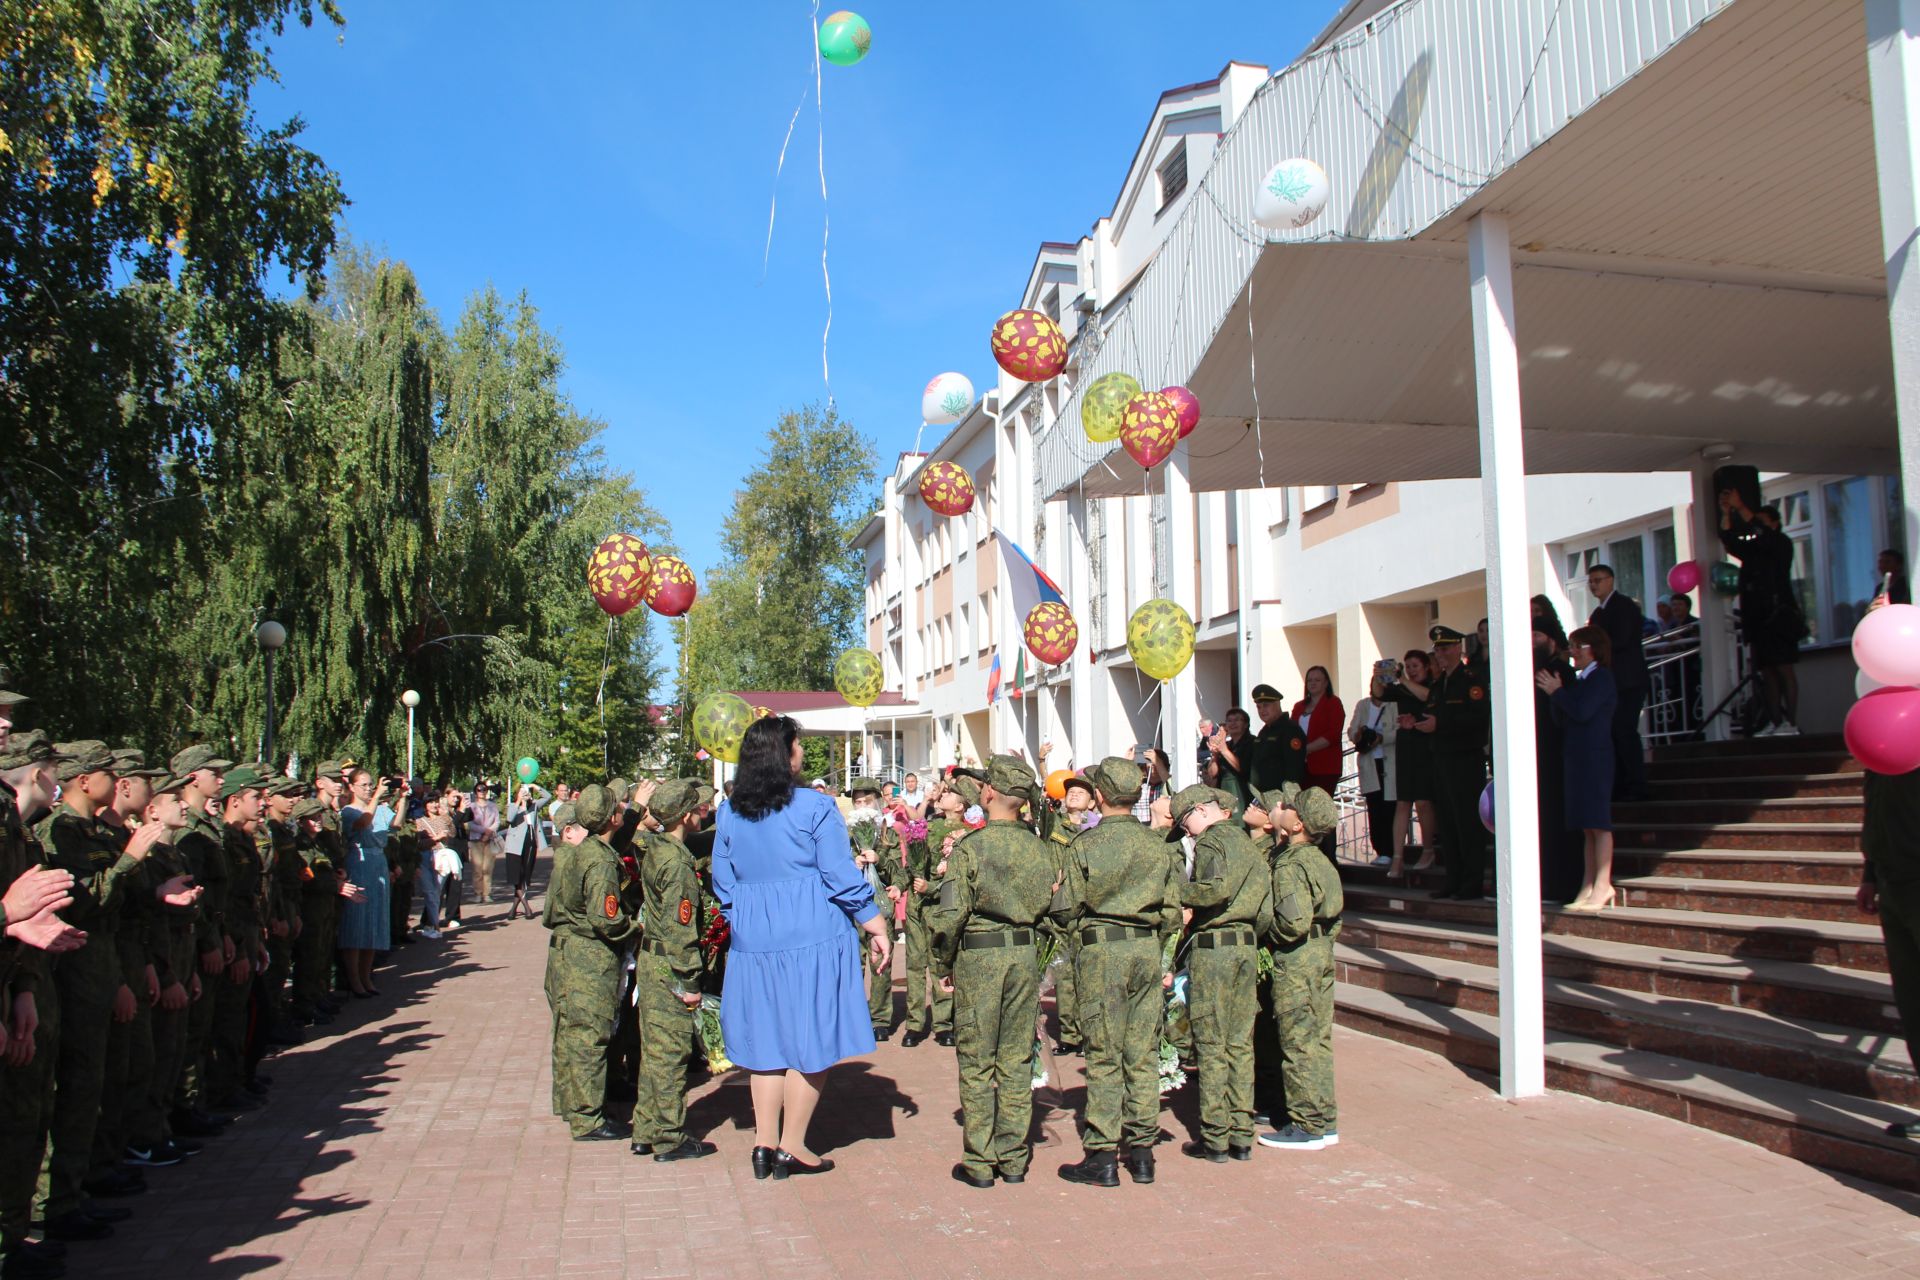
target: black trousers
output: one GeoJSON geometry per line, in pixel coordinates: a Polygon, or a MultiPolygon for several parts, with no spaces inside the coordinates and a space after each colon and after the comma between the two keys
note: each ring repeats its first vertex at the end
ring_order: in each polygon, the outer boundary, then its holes
{"type": "Polygon", "coordinates": [[[1450,895],[1478,897],[1485,891],[1488,833],[1478,814],[1479,799],[1487,780],[1485,756],[1479,751],[1453,751],[1442,748],[1435,751],[1435,800],[1442,842],[1447,851],[1445,889],[1450,895]]]}
{"type": "Polygon", "coordinates": [[[1612,724],[1612,733],[1616,760],[1614,791],[1614,799],[1637,799],[1645,796],[1648,791],[1643,746],[1639,731],[1639,717],[1647,698],[1647,686],[1618,688],[1618,698],[1612,724]]]}

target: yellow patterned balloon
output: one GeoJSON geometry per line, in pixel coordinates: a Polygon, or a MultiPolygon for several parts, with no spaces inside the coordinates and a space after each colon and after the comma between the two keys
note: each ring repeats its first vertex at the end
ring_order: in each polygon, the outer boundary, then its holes
{"type": "Polygon", "coordinates": [[[880,656],[865,648],[850,648],[841,653],[835,662],[834,677],[836,688],[851,705],[863,707],[870,706],[879,698],[884,682],[884,674],[880,656]]]}
{"type": "Polygon", "coordinates": [[[618,617],[631,610],[645,598],[652,579],[652,561],[647,547],[638,539],[624,532],[610,535],[596,549],[589,563],[588,585],[597,604],[611,616],[618,617]]]}
{"type": "Polygon", "coordinates": [[[1067,363],[1067,345],[1063,334],[1056,323],[1043,312],[1030,309],[1017,309],[1002,316],[996,323],[991,335],[991,344],[994,356],[1001,368],[1016,379],[1029,382],[1046,381],[1058,375],[1067,363]]]}
{"type": "Polygon", "coordinates": [[[1083,429],[1089,439],[1096,442],[1107,442],[1119,438],[1123,423],[1123,415],[1130,400],[1142,391],[1139,381],[1125,372],[1111,372],[1095,380],[1087,389],[1082,401],[1081,418],[1083,429]]]}
{"type": "Polygon", "coordinates": [[[744,734],[754,718],[753,709],[745,700],[732,693],[712,693],[702,697],[696,704],[692,726],[696,741],[711,754],[727,763],[737,763],[744,734]]]}
{"type": "Polygon", "coordinates": [[[1067,605],[1054,601],[1042,601],[1029,611],[1024,621],[1023,638],[1030,652],[1043,662],[1056,665],[1069,659],[1077,646],[1078,634],[1077,623],[1067,605]]]}
{"type": "Polygon", "coordinates": [[[970,474],[958,464],[950,461],[937,461],[927,465],[922,472],[919,487],[920,496],[930,509],[943,516],[958,517],[972,509],[976,496],[976,485],[970,474]]]}
{"type": "Polygon", "coordinates": [[[1156,598],[1141,605],[1130,617],[1127,629],[1128,651],[1141,671],[1158,680],[1170,680],[1187,666],[1192,657],[1196,633],[1195,623],[1185,609],[1172,600],[1156,598]]]}
{"type": "Polygon", "coordinates": [[[696,581],[690,568],[679,558],[663,555],[654,558],[654,572],[645,597],[649,607],[663,616],[676,617],[683,615],[691,608],[697,591],[696,581]]]}
{"type": "Polygon", "coordinates": [[[1159,391],[1138,393],[1129,401],[1124,412],[1120,436],[1123,448],[1138,464],[1150,469],[1168,456],[1180,439],[1179,410],[1173,401],[1159,391]]]}
{"type": "Polygon", "coordinates": [[[754,705],[752,709],[753,716],[755,721],[774,717],[775,714],[770,708],[763,705],[754,705]]]}

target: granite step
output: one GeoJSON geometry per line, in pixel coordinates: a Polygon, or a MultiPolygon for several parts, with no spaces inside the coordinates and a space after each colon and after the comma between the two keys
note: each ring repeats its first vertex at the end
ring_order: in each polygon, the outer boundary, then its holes
{"type": "Polygon", "coordinates": [[[1778,799],[1831,796],[1860,798],[1863,794],[1864,773],[1860,771],[1824,773],[1759,775],[1733,774],[1717,777],[1675,778],[1649,777],[1649,788],[1655,801],[1696,798],[1706,800],[1778,799]]]}
{"type": "Polygon", "coordinates": [[[1657,762],[1706,758],[1714,759],[1747,757],[1759,755],[1789,755],[1813,752],[1846,752],[1844,736],[1836,733],[1822,734],[1803,734],[1791,737],[1739,738],[1722,741],[1698,741],[1657,745],[1652,750],[1652,759],[1657,762]]]}
{"type": "Polygon", "coordinates": [[[1624,904],[1628,906],[1811,920],[1864,922],[1867,918],[1859,911],[1852,886],[1761,882],[1744,880],[1658,875],[1615,877],[1616,890],[1625,895],[1624,904]]]}
{"type": "MultiPolygon", "coordinates": [[[[1858,852],[1819,850],[1678,849],[1615,847],[1615,879],[1648,875],[1769,883],[1841,886],[1857,886],[1862,862],[1858,852]]],[[[1387,868],[1370,863],[1339,862],[1343,880],[1389,887],[1404,887],[1386,878],[1387,868]]],[[[1421,872],[1406,868],[1406,887],[1438,889],[1445,876],[1442,863],[1421,872]]]]}
{"type": "Polygon", "coordinates": [[[1860,765],[1842,748],[1836,751],[1797,751],[1789,753],[1719,754],[1658,760],[1648,766],[1651,780],[1693,779],[1723,779],[1736,777],[1860,773],[1860,765]]]}
{"type": "Polygon", "coordinates": [[[1765,823],[1818,822],[1858,824],[1862,821],[1864,798],[1858,794],[1850,796],[1730,798],[1694,794],[1639,802],[1616,802],[1612,809],[1615,826],[1643,823],[1668,824],[1761,822],[1765,823]]]}
{"type": "Polygon", "coordinates": [[[1860,822],[1773,822],[1755,821],[1733,822],[1692,821],[1680,822],[1615,822],[1615,847],[1775,850],[1858,851],[1860,832],[1860,822]]]}
{"type": "MultiPolygon", "coordinates": [[[[1655,1052],[1906,1106],[1920,1103],[1920,1085],[1901,1036],[1710,1002],[1616,989],[1548,975],[1544,984],[1546,1026],[1625,1048],[1655,1052]]],[[[1383,948],[1349,944],[1343,939],[1336,947],[1337,980],[1461,1010],[1498,1016],[1498,970],[1459,959],[1403,955],[1383,948]]]]}
{"type": "MultiPolygon", "coordinates": [[[[1545,1036],[1548,1086],[1653,1112],[1751,1142],[1817,1166],[1911,1190],[1920,1189],[1920,1144],[1886,1135],[1887,1123],[1912,1119],[1912,1111],[1890,1104],[1653,1051],[1628,1048],[1550,1028],[1545,1036]]],[[[1498,1018],[1347,983],[1336,984],[1336,1021],[1347,1027],[1434,1051],[1483,1074],[1498,1072],[1498,1018]]]]}

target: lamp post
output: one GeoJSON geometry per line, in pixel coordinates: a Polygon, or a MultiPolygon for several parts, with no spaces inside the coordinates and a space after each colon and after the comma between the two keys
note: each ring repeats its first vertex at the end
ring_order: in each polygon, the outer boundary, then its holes
{"type": "Polygon", "coordinates": [[[407,776],[410,781],[414,775],[414,723],[415,711],[421,700],[420,694],[412,689],[406,689],[401,696],[401,701],[407,707],[408,723],[407,776]]]}
{"type": "Polygon", "coordinates": [[[265,721],[261,756],[264,763],[270,764],[274,761],[275,703],[273,668],[275,653],[286,643],[287,631],[283,625],[267,618],[258,623],[254,630],[254,637],[263,654],[265,678],[265,721]]]}

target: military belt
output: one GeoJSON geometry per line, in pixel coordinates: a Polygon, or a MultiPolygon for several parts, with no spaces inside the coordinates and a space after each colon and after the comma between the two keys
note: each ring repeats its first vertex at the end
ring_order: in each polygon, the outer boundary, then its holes
{"type": "Polygon", "coordinates": [[[1203,949],[1213,949],[1256,945],[1255,930],[1244,926],[1232,926],[1201,932],[1193,937],[1193,946],[1203,949]]]}
{"type": "Polygon", "coordinates": [[[1153,928],[1146,926],[1116,925],[1100,925],[1083,928],[1080,933],[1080,941],[1082,946],[1151,937],[1156,932],[1153,928]]]}
{"type": "Polygon", "coordinates": [[[967,950],[1006,947],[1025,947],[1035,945],[1035,931],[1027,927],[1002,926],[994,929],[964,933],[962,939],[962,948],[967,950]]]}

